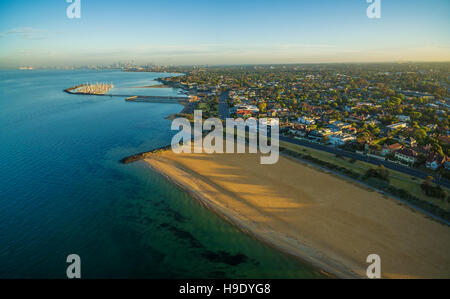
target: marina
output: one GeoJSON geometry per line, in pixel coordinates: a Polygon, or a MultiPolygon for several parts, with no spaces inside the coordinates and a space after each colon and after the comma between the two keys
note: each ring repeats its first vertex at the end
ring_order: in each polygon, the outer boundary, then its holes
{"type": "Polygon", "coordinates": [[[141,95],[119,94],[112,94],[106,93],[115,86],[112,84],[96,84],[95,85],[85,84],[77,85],[70,88],[64,89],[64,92],[71,94],[78,95],[92,95],[99,96],[120,97],[124,98],[128,102],[136,102],[159,103],[172,103],[177,104],[189,102],[190,96],[159,96],[141,95]]]}

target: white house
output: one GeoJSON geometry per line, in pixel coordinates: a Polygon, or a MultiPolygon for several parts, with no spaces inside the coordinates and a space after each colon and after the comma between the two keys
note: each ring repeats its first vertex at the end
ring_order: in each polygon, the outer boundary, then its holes
{"type": "Polygon", "coordinates": [[[302,116],[298,118],[298,122],[302,124],[313,125],[317,122],[316,121],[315,118],[304,116],[302,116]]]}
{"type": "Polygon", "coordinates": [[[279,119],[275,118],[266,118],[266,121],[263,121],[263,119],[259,119],[259,124],[264,124],[262,125],[270,126],[268,125],[273,126],[278,125],[279,127],[279,119]]]}
{"type": "Polygon", "coordinates": [[[398,160],[410,165],[414,164],[416,162],[417,156],[417,152],[414,151],[414,150],[407,148],[403,148],[405,149],[401,149],[395,152],[395,158],[399,159],[398,160]]]}
{"type": "Polygon", "coordinates": [[[328,139],[331,144],[336,145],[343,145],[349,142],[355,141],[356,139],[356,137],[352,135],[348,134],[336,134],[328,136],[329,139],[328,139]]]}
{"type": "Polygon", "coordinates": [[[390,125],[387,126],[387,129],[390,130],[394,130],[402,128],[406,128],[408,126],[407,123],[403,122],[402,123],[398,123],[390,125]]]}

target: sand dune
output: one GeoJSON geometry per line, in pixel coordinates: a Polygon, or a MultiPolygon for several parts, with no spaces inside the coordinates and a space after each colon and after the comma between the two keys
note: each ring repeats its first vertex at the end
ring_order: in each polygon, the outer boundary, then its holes
{"type": "Polygon", "coordinates": [[[259,155],[243,154],[216,154],[212,155],[200,154],[175,154],[169,151],[151,155],[146,161],[151,167],[189,192],[207,206],[249,233],[279,249],[309,262],[330,273],[342,278],[365,277],[367,265],[366,259],[369,254],[378,254],[381,258],[381,270],[383,278],[450,278],[450,227],[435,222],[395,201],[352,182],[323,172],[282,156],[276,165],[260,165],[259,155]]]}

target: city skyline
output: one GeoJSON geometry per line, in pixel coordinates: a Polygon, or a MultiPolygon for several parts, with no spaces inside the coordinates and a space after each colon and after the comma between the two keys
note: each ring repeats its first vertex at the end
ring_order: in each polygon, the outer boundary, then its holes
{"type": "Polygon", "coordinates": [[[450,24],[447,16],[450,6],[448,1],[437,0],[432,3],[414,0],[408,1],[382,2],[380,19],[369,19],[365,13],[369,4],[365,0],[333,1],[255,1],[216,3],[201,1],[171,1],[167,3],[152,1],[107,1],[95,2],[81,1],[81,19],[69,19],[65,11],[70,4],[62,1],[3,1],[0,5],[0,68],[12,68],[25,65],[36,67],[99,64],[109,64],[119,61],[134,61],[138,63],[177,64],[250,64],[363,62],[450,61],[450,40],[447,30],[450,24]]]}

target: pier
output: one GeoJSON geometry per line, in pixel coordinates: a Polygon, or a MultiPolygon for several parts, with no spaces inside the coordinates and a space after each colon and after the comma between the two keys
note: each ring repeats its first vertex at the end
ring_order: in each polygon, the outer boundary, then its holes
{"type": "Polygon", "coordinates": [[[170,96],[130,96],[132,97],[127,97],[126,100],[128,102],[137,102],[156,103],[173,103],[186,102],[190,99],[188,97],[170,96]]]}

